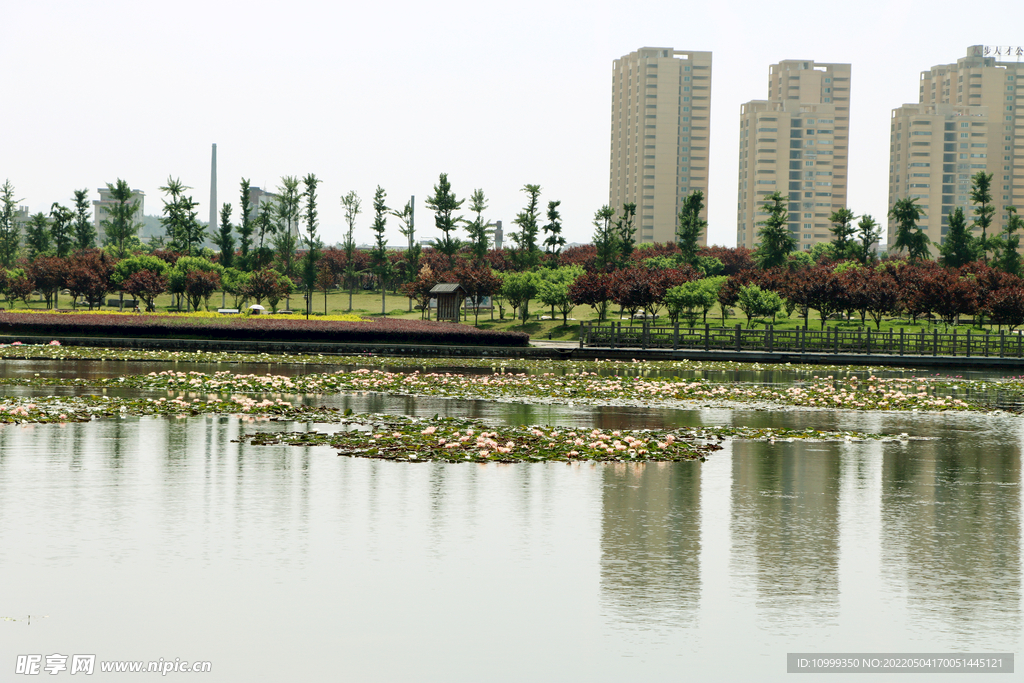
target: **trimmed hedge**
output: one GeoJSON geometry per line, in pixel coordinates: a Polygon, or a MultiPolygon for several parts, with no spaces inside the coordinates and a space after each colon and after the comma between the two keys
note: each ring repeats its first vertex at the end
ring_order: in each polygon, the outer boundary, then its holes
{"type": "Polygon", "coordinates": [[[292,319],[274,317],[196,318],[147,314],[129,315],[120,314],[30,313],[0,311],[0,334],[10,335],[172,338],[176,337],[229,340],[300,341],[347,343],[404,343],[449,345],[528,346],[529,336],[519,332],[483,330],[455,323],[397,319],[367,319],[359,322],[292,319]]]}

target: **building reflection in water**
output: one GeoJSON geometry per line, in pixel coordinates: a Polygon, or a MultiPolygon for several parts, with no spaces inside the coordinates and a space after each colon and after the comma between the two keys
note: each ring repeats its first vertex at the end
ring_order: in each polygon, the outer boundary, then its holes
{"type": "Polygon", "coordinates": [[[680,463],[617,464],[604,466],[601,541],[601,572],[602,604],[615,620],[631,623],[658,623],[664,625],[684,625],[695,619],[700,600],[701,511],[700,506],[700,462],[680,463]]]}
{"type": "Polygon", "coordinates": [[[997,641],[1021,630],[1021,475],[1021,435],[1002,432],[989,439],[983,434],[900,445],[890,444],[883,450],[881,560],[884,580],[895,594],[905,596],[909,623],[919,624],[922,630],[940,630],[958,641],[977,643],[987,631],[997,641]]]}
{"type": "Polygon", "coordinates": [[[731,523],[731,568],[738,592],[749,592],[748,599],[755,604],[755,617],[759,626],[777,631],[793,627],[821,626],[834,623],[838,614],[839,514],[839,456],[835,444],[736,442],[733,446],[733,481],[731,523]]]}

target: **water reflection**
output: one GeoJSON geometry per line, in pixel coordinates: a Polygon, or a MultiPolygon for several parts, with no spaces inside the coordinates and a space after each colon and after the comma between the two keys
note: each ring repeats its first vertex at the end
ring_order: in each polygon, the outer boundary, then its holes
{"type": "Polygon", "coordinates": [[[979,443],[968,438],[945,439],[918,444],[914,449],[894,445],[884,450],[882,484],[882,576],[900,593],[907,595],[909,617],[926,629],[940,629],[955,636],[959,645],[997,636],[1002,629],[1021,632],[1020,436],[1018,431],[996,439],[982,438],[979,443]]]}
{"type": "Polygon", "coordinates": [[[668,463],[630,464],[622,463],[602,468],[601,588],[603,603],[616,621],[678,627],[692,624],[700,601],[701,468],[699,463],[681,463],[681,467],[668,463]]]}
{"type": "Polygon", "coordinates": [[[778,632],[794,632],[808,627],[819,628],[834,624],[838,613],[839,499],[838,495],[840,459],[835,447],[804,443],[774,444],[740,442],[733,445],[732,472],[733,487],[731,521],[733,571],[742,582],[747,583],[757,604],[760,627],[778,632]]]}
{"type": "MultiPolygon", "coordinates": [[[[4,615],[50,614],[42,625],[0,621],[5,646],[14,651],[85,651],[86,644],[109,657],[134,658],[158,644],[179,655],[214,659],[220,680],[328,680],[337,674],[337,657],[354,680],[669,680],[683,670],[697,678],[740,680],[783,678],[786,651],[1021,651],[1021,446],[1024,436],[1016,418],[820,413],[814,419],[842,429],[915,430],[938,438],[904,443],[732,443],[703,463],[587,465],[412,465],[337,457],[329,448],[254,447],[238,442],[241,434],[267,429],[303,430],[319,425],[241,421],[224,415],[181,419],[127,418],[66,425],[0,426],[0,585],[6,586],[4,615]],[[394,657],[394,642],[403,642],[403,657],[394,657]]],[[[808,414],[712,411],[634,411],[632,418],[651,425],[657,418],[802,424],[808,414]]],[[[587,425],[603,419],[598,410],[574,414],[587,425]]]]}

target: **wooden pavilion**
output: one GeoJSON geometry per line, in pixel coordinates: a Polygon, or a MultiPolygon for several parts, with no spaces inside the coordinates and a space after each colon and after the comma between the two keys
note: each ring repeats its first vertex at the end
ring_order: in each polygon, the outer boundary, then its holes
{"type": "Polygon", "coordinates": [[[436,320],[440,321],[445,320],[460,322],[462,303],[466,296],[466,290],[458,283],[438,283],[428,293],[437,300],[437,311],[436,320]]]}

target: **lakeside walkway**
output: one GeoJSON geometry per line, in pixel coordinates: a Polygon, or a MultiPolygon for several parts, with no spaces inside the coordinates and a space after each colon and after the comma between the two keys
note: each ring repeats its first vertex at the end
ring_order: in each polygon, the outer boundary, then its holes
{"type": "Polygon", "coordinates": [[[456,346],[404,344],[370,344],[155,338],[74,337],[35,337],[24,335],[0,336],[0,344],[46,344],[54,339],[64,346],[79,346],[109,348],[155,349],[177,351],[208,351],[280,354],[298,353],[342,356],[453,357],[511,359],[614,360],[734,362],[768,364],[805,364],[910,367],[950,370],[995,368],[1024,371],[1024,359],[990,356],[905,355],[784,351],[671,349],[630,347],[580,347],[578,342],[564,341],[532,340],[529,347],[456,346]]]}

